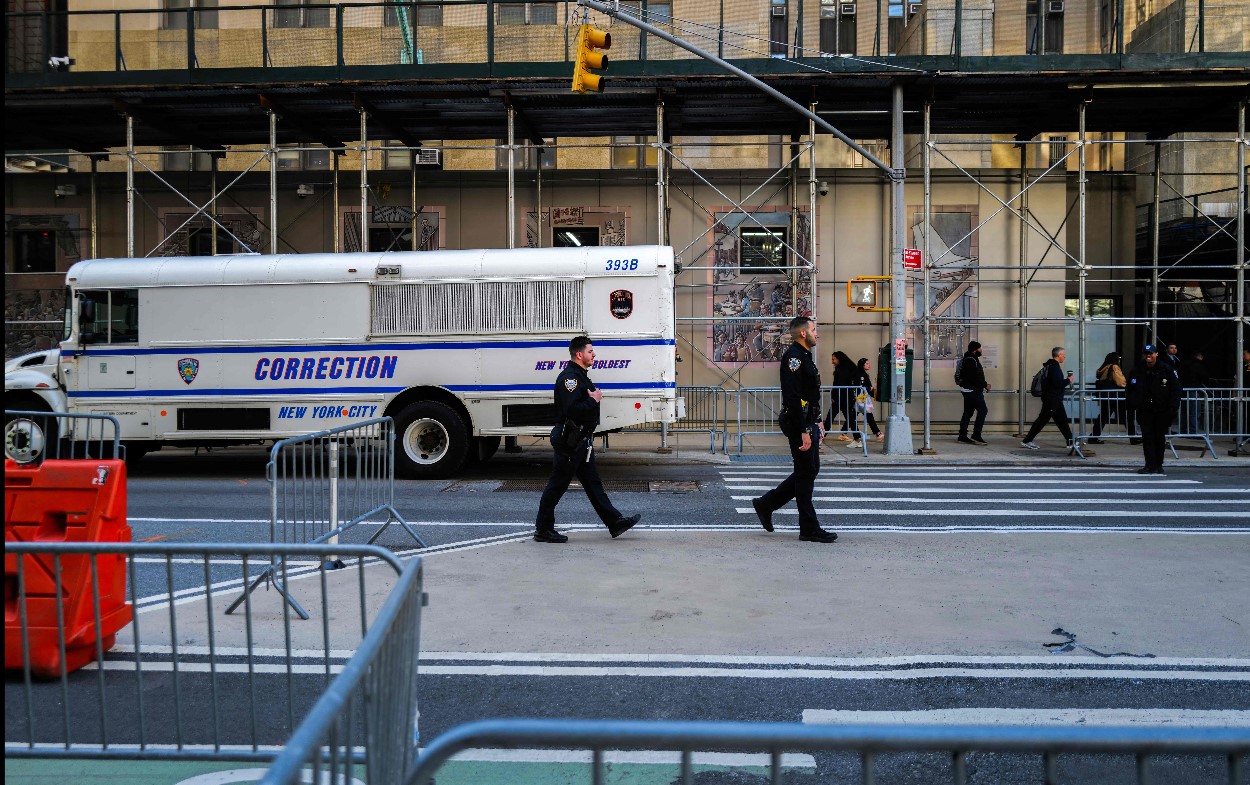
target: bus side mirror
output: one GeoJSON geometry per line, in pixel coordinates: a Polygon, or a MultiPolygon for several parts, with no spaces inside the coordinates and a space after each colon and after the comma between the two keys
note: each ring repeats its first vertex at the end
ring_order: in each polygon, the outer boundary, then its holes
{"type": "Polygon", "coordinates": [[[95,301],[88,299],[81,299],[79,306],[79,326],[81,328],[95,321],[95,301]]]}

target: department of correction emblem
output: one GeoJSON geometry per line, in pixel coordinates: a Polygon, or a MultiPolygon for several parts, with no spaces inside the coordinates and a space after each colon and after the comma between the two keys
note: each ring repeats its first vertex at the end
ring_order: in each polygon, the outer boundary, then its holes
{"type": "Polygon", "coordinates": [[[801,360],[798,358],[790,358],[788,362],[789,369],[793,372],[798,370],[801,366],[801,360]]]}
{"type": "Polygon", "coordinates": [[[578,381],[574,378],[566,378],[563,383],[567,391],[572,392],[576,390],[578,386],[578,381]]]}
{"type": "Polygon", "coordinates": [[[633,294],[630,290],[619,289],[610,293],[610,309],[613,316],[619,319],[626,319],[632,314],[633,304],[633,294]]]}
{"type": "Polygon", "coordinates": [[[177,365],[179,374],[184,382],[189,385],[193,382],[197,375],[200,364],[197,359],[189,358],[178,359],[177,365]]]}

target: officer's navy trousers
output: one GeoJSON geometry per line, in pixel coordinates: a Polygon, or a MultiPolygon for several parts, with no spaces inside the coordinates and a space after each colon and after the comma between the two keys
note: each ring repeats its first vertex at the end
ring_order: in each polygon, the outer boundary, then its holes
{"type": "Polygon", "coordinates": [[[594,509],[605,525],[610,526],[623,517],[612,504],[608,498],[597,470],[590,441],[586,439],[571,453],[554,451],[552,473],[542,495],[536,521],[536,528],[541,531],[555,528],[555,508],[567,490],[573,477],[577,477],[594,509]]]}
{"type": "Polygon", "coordinates": [[[1159,415],[1146,411],[1138,410],[1137,415],[1141,434],[1145,468],[1159,471],[1163,466],[1166,434],[1169,427],[1171,418],[1166,415],[1159,415]]]}
{"type": "Polygon", "coordinates": [[[793,462],[793,472],[778,486],[761,497],[761,507],[770,512],[776,511],[794,498],[798,509],[800,533],[806,533],[820,529],[812,499],[815,480],[819,472],[819,443],[813,440],[809,449],[805,451],[800,450],[802,435],[789,438],[789,444],[793,462]]]}

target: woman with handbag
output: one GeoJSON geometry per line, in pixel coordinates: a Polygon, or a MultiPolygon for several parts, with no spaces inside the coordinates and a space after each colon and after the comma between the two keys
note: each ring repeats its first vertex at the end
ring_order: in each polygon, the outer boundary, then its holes
{"type": "MultiPolygon", "coordinates": [[[[850,383],[863,389],[855,397],[854,407],[857,415],[862,413],[876,441],[882,441],[884,436],[875,420],[874,389],[870,372],[870,364],[868,358],[860,358],[857,363],[856,372],[850,383]]],[[[858,448],[862,447],[862,442],[857,439],[848,446],[858,448]]]]}
{"type": "Polygon", "coordinates": [[[1098,395],[1100,408],[1089,443],[1098,444],[1104,443],[1100,438],[1103,426],[1110,422],[1114,415],[1121,425],[1127,425],[1130,435],[1134,435],[1136,431],[1135,424],[1131,419],[1126,423],[1125,408],[1123,393],[1127,383],[1121,367],[1121,355],[1114,351],[1107,354],[1102,364],[1096,371],[1095,389],[1099,391],[1098,395]]]}

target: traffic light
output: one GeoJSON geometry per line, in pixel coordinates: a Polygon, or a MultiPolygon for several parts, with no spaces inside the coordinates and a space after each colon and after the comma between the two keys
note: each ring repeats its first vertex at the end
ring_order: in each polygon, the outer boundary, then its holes
{"type": "Polygon", "coordinates": [[[882,304],[883,297],[882,286],[883,281],[887,290],[891,276],[860,276],[847,281],[847,306],[856,308],[858,312],[887,312],[892,310],[882,304]]]}
{"type": "Polygon", "coordinates": [[[572,86],[572,90],[577,93],[602,92],[603,86],[603,78],[592,70],[606,70],[608,63],[608,56],[599,50],[608,50],[611,45],[611,34],[588,24],[581,24],[579,30],[576,47],[576,60],[572,86]]]}

